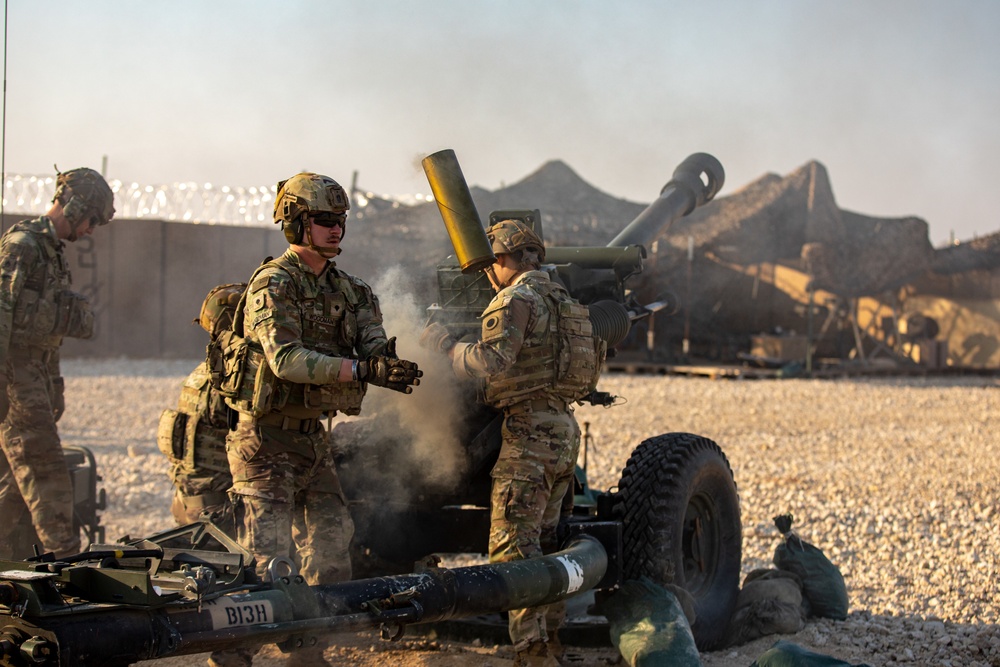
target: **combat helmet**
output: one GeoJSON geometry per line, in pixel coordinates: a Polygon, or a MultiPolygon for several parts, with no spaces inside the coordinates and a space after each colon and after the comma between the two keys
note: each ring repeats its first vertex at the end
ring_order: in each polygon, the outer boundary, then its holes
{"type": "Polygon", "coordinates": [[[218,286],[209,291],[202,305],[197,322],[214,338],[223,331],[231,327],[239,301],[246,287],[246,283],[233,283],[218,286]]]}
{"type": "Polygon", "coordinates": [[[281,225],[285,236],[290,244],[301,244],[304,238],[313,249],[320,250],[307,237],[307,227],[304,223],[304,216],[322,214],[339,217],[342,232],[346,234],[346,214],[350,207],[348,194],[337,182],[330,177],[310,172],[303,172],[278,183],[274,207],[274,222],[281,225]]]}
{"type": "Polygon", "coordinates": [[[74,236],[78,227],[89,221],[91,217],[96,218],[97,225],[107,225],[115,214],[113,191],[99,172],[89,168],[78,168],[63,172],[57,170],[56,187],[53,200],[62,203],[63,213],[70,223],[74,236]]]}
{"type": "Polygon", "coordinates": [[[545,255],[544,244],[537,234],[521,220],[508,219],[497,222],[489,227],[486,232],[494,254],[513,254],[517,251],[524,249],[534,252],[538,262],[544,261],[545,255]]]}

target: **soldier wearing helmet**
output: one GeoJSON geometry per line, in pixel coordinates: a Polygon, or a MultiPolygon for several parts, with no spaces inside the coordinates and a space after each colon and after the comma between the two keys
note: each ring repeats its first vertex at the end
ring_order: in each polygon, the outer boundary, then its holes
{"type": "MultiPolygon", "coordinates": [[[[546,253],[540,237],[521,220],[502,220],[486,230],[497,260],[485,270],[497,294],[483,313],[481,339],[474,343],[457,342],[443,325],[431,322],[421,335],[421,345],[448,354],[458,377],[483,379],[486,404],[503,411],[502,448],[492,472],[491,519],[489,554],[491,562],[503,562],[538,556],[557,550],[557,526],[562,513],[563,499],[571,488],[581,435],[570,404],[593,390],[603,357],[603,347],[593,339],[586,307],[573,300],[565,289],[540,269],[546,253]],[[579,377],[562,373],[560,360],[569,368],[586,369],[579,377]],[[579,361],[570,349],[582,349],[594,345],[579,361]],[[562,344],[568,334],[578,341],[571,346],[562,344]]],[[[547,607],[509,611],[509,632],[516,652],[515,665],[557,665],[561,651],[557,631],[566,613],[562,603],[547,607]]]]}
{"type": "Polygon", "coordinates": [[[0,443],[3,452],[0,467],[0,544],[10,544],[8,531],[29,516],[44,549],[62,557],[80,551],[79,531],[74,526],[72,488],[56,425],[64,410],[63,380],[59,368],[59,349],[64,337],[89,338],[93,333],[94,317],[86,297],[71,290],[70,274],[63,253],[64,241],[73,242],[92,233],[96,227],[107,224],[114,215],[113,192],[102,176],[92,169],[82,168],[58,173],[54,198],[46,216],[14,224],[0,239],[0,443]]]}
{"type": "MultiPolygon", "coordinates": [[[[354,528],[332,459],[330,438],[321,420],[339,412],[358,415],[368,384],[409,394],[422,373],[415,363],[397,358],[394,338],[387,338],[378,301],[367,283],[337,268],[332,258],[339,254],[349,208],[348,194],[330,177],[302,172],[278,184],[273,216],[291,246],[281,257],[265,262],[250,278],[242,307],[237,313],[232,330],[246,341],[246,368],[226,372],[243,378],[238,395],[228,401],[238,412],[238,423],[227,439],[238,540],[256,559],[260,575],[270,557],[296,555],[303,577],[311,584],[340,582],[351,579],[349,548],[354,528]]],[[[289,664],[324,664],[321,645],[289,655],[289,664]]],[[[248,654],[228,650],[211,656],[210,665],[249,665],[248,654]]]]}
{"type": "MultiPolygon", "coordinates": [[[[166,409],[162,412],[157,433],[158,446],[172,464],[168,475],[175,488],[171,511],[178,525],[185,525],[207,517],[225,532],[235,536],[232,507],[227,494],[232,482],[225,446],[231,410],[211,383],[211,369],[206,358],[183,381],[177,410],[166,409]]],[[[231,328],[234,314],[246,285],[242,283],[219,285],[206,294],[197,322],[208,332],[213,343],[221,333],[231,328]]]]}

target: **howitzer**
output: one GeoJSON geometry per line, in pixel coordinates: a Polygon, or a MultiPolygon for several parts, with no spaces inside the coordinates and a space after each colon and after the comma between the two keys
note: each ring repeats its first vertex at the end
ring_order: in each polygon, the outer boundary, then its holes
{"type": "Polygon", "coordinates": [[[530,560],[450,569],[431,567],[417,573],[308,587],[288,559],[274,559],[268,566],[268,581],[259,582],[245,561],[247,554],[212,524],[196,524],[123,546],[93,546],[89,551],[64,560],[37,558],[27,561],[0,561],[0,665],[12,667],[32,665],[95,667],[117,667],[148,659],[275,643],[286,651],[314,645],[324,635],[380,627],[383,637],[398,638],[405,626],[550,603],[596,587],[606,578],[607,554],[599,540],[580,534],[558,553],[530,560]],[[224,552],[168,547],[187,531],[195,543],[208,534],[230,549],[224,552]]]}
{"type": "MultiPolygon", "coordinates": [[[[701,648],[718,646],[735,604],[739,586],[741,535],[738,497],[728,462],[716,442],[691,434],[671,433],[651,437],[638,445],[626,465],[616,492],[596,492],[589,488],[585,469],[578,465],[573,492],[571,518],[561,527],[565,535],[613,530],[624,548],[607,553],[618,579],[648,577],[655,582],[680,585],[693,595],[698,619],[692,629],[701,648]]],[[[338,474],[349,498],[356,528],[351,557],[356,571],[376,573],[411,571],[413,563],[432,553],[485,553],[487,549],[492,468],[500,451],[502,414],[478,402],[475,385],[462,388],[463,415],[458,425],[462,459],[460,479],[445,487],[421,476],[416,466],[404,465],[385,473],[395,462],[406,461],[412,443],[399,432],[380,440],[372,428],[352,446],[335,431],[333,438],[346,447],[338,462],[338,474]]],[[[589,310],[594,330],[604,337],[610,349],[625,339],[632,324],[664,305],[638,303],[628,284],[643,271],[644,247],[673,222],[713,198],[725,181],[721,165],[710,155],[696,154],[683,161],[656,200],[605,247],[546,247],[545,270],[589,310]]],[[[443,324],[456,339],[475,340],[481,329],[480,316],[495,294],[482,268],[495,260],[482,221],[454,152],[447,149],[424,158],[423,166],[455,252],[437,265],[438,299],[428,310],[429,319],[443,324]]],[[[545,240],[541,212],[525,201],[525,207],[488,213],[489,223],[511,218],[522,220],[545,240]]],[[[598,391],[590,401],[604,406],[614,402],[609,394],[598,391]]],[[[415,432],[429,427],[424,423],[411,427],[415,432]]],[[[574,642],[567,629],[563,641],[574,642]]]]}

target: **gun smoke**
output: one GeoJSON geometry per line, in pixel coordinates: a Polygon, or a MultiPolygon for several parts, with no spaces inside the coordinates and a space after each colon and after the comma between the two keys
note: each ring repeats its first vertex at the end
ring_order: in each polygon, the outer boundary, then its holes
{"type": "MultiPolygon", "coordinates": [[[[387,334],[397,338],[398,357],[417,362],[424,373],[421,384],[408,395],[369,387],[361,416],[355,419],[356,436],[364,440],[388,440],[394,442],[395,458],[382,462],[380,469],[385,478],[386,488],[393,488],[399,492],[398,500],[404,500],[415,488],[446,487],[458,480],[463,472],[464,460],[460,437],[460,426],[463,422],[461,394],[462,388],[452,372],[447,356],[429,352],[419,346],[418,339],[428,317],[408,287],[408,274],[399,266],[387,270],[372,286],[378,296],[387,334]]],[[[364,442],[355,442],[352,446],[360,448],[359,454],[363,456],[364,442]]]]}

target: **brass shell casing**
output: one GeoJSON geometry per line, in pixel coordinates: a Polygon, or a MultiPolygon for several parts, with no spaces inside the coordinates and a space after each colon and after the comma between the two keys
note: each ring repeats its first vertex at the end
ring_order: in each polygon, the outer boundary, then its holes
{"type": "Polygon", "coordinates": [[[421,162],[454,249],[461,271],[466,274],[481,271],[495,262],[495,257],[455,153],[452,149],[446,149],[425,157],[421,162]]]}

